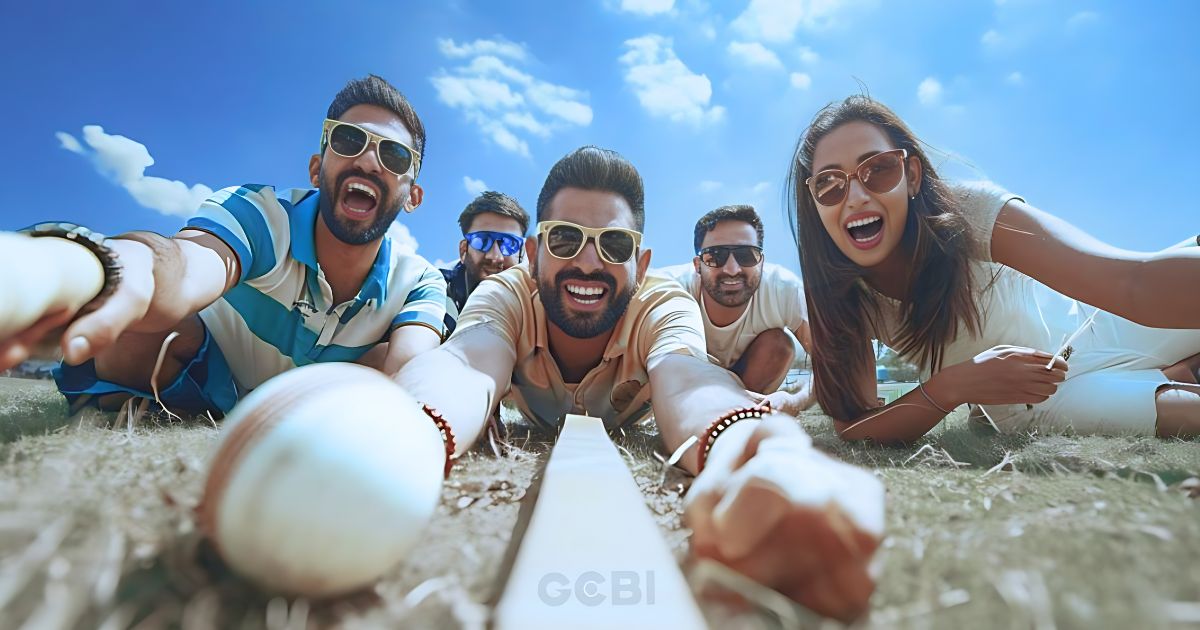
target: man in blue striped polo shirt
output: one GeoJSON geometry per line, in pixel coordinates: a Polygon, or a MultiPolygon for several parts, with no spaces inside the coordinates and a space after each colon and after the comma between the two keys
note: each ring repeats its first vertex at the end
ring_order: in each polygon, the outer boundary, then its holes
{"type": "Polygon", "coordinates": [[[106,241],[119,259],[121,278],[115,290],[92,312],[76,319],[63,338],[64,364],[54,373],[60,390],[76,408],[91,401],[110,409],[132,396],[157,397],[171,410],[227,412],[242,394],[283,371],[314,362],[358,361],[391,373],[419,353],[435,347],[443,340],[446,292],[441,273],[418,255],[401,252],[385,233],[401,211],[411,212],[422,202],[422,189],[416,182],[425,141],[423,125],[404,95],[374,75],[351,82],[334,98],[322,130],[320,152],[310,158],[309,175],[314,189],[279,191],[263,184],[227,188],[213,195],[173,238],[138,231],[106,241]]]}

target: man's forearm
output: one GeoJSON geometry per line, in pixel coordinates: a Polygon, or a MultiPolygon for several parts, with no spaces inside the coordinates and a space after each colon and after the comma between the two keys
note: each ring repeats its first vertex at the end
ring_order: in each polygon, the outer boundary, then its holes
{"type": "Polygon", "coordinates": [[[167,237],[150,232],[132,232],[109,240],[110,246],[119,254],[123,274],[153,277],[153,291],[147,313],[130,329],[145,332],[163,331],[170,328],[186,317],[204,308],[220,297],[228,283],[227,275],[218,275],[211,269],[206,270],[202,267],[214,267],[217,263],[208,260],[209,265],[195,264],[197,260],[206,257],[216,259],[219,254],[198,244],[167,237]]]}
{"type": "MultiPolygon", "coordinates": [[[[654,417],[668,450],[674,451],[690,437],[702,435],[714,421],[735,408],[755,405],[754,401],[736,379],[728,371],[688,355],[673,355],[664,358],[651,373],[653,391],[652,398],[654,417]]],[[[720,442],[722,451],[738,452],[736,446],[744,445],[745,437],[738,437],[757,423],[746,422],[746,426],[723,433],[720,442]]],[[[694,445],[679,463],[691,472],[696,473],[697,461],[694,445]]],[[[714,442],[714,453],[718,450],[714,442]]]]}
{"type": "Polygon", "coordinates": [[[455,434],[457,455],[467,451],[480,435],[487,420],[497,407],[499,397],[503,394],[496,381],[485,373],[471,367],[464,358],[451,347],[445,345],[421,354],[404,365],[394,378],[407,391],[417,400],[434,408],[447,420],[455,434]]]}

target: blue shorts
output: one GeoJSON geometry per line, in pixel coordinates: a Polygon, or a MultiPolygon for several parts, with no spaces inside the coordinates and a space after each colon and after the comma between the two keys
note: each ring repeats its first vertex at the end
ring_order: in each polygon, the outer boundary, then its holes
{"type": "MultiPolygon", "coordinates": [[[[195,355],[168,386],[159,390],[159,398],[169,410],[196,413],[209,412],[223,416],[232,408],[241,395],[225,357],[205,326],[203,343],[195,355]]],[[[90,360],[82,364],[73,366],[62,363],[51,371],[59,390],[65,396],[72,414],[86,406],[94,406],[100,396],[123,393],[154,400],[153,393],[102,380],[96,374],[94,361],[90,360]]]]}

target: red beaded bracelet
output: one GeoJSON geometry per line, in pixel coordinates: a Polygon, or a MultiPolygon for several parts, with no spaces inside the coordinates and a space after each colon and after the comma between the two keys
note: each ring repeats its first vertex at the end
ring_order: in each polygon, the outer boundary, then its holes
{"type": "Polygon", "coordinates": [[[434,408],[428,404],[422,403],[422,409],[434,422],[438,429],[444,442],[446,459],[444,470],[444,475],[447,479],[453,465],[452,458],[456,449],[456,443],[454,434],[450,425],[441,414],[434,408]]]}
{"type": "Polygon", "coordinates": [[[712,423],[701,437],[697,454],[698,461],[697,474],[702,471],[706,463],[708,455],[716,438],[733,424],[741,420],[749,418],[760,418],[771,412],[769,404],[760,404],[752,406],[736,408],[722,416],[712,423]]]}

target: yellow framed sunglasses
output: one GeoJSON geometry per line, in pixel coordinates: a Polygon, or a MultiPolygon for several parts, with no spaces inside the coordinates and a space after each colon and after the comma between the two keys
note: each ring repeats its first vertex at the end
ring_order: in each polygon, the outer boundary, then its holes
{"type": "Polygon", "coordinates": [[[380,163],[385,169],[401,177],[411,171],[414,180],[419,173],[421,157],[418,151],[399,141],[379,135],[352,123],[330,119],[325,119],[322,130],[321,146],[323,150],[327,146],[337,155],[348,158],[353,158],[362,154],[371,143],[375,143],[377,147],[376,153],[380,163]]]}
{"type": "Polygon", "coordinates": [[[611,264],[624,264],[633,257],[640,245],[642,234],[634,230],[614,227],[592,228],[565,221],[544,221],[537,224],[537,233],[540,238],[544,236],[547,250],[554,257],[566,260],[576,257],[586,245],[589,239],[595,241],[601,259],[611,264]]]}

